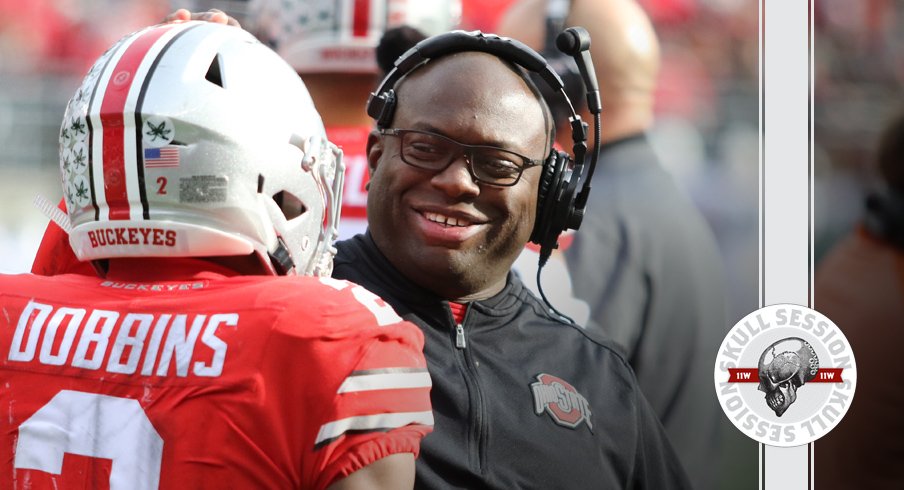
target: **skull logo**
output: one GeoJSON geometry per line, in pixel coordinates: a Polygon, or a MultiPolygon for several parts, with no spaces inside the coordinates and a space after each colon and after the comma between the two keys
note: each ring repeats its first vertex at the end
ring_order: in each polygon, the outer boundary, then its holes
{"type": "Polygon", "coordinates": [[[815,351],[809,343],[800,338],[790,337],[775,342],[766,349],[760,357],[758,366],[760,383],[758,389],[766,393],[765,399],[768,406],[780,417],[796,399],[796,390],[815,377],[819,367],[819,361],[815,351]]]}

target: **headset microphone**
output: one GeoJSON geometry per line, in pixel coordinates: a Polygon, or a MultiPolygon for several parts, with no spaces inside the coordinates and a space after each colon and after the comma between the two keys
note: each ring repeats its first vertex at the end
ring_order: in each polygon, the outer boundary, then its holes
{"type": "Polygon", "coordinates": [[[589,50],[590,46],[590,36],[588,31],[582,27],[577,26],[567,28],[556,37],[556,46],[561,52],[574,58],[587,90],[587,96],[588,108],[593,115],[601,112],[601,106],[598,83],[589,50]]]}
{"type": "MultiPolygon", "coordinates": [[[[572,57],[577,65],[586,89],[587,106],[594,119],[595,133],[594,146],[589,169],[584,185],[575,199],[573,213],[570,217],[569,228],[578,229],[581,223],[591,187],[590,183],[599,157],[601,133],[600,124],[600,114],[602,110],[598,83],[590,52],[591,39],[589,33],[585,28],[578,26],[573,26],[562,31],[556,38],[556,47],[563,53],[572,57]]],[[[576,159],[576,164],[582,166],[584,162],[576,159]]]]}

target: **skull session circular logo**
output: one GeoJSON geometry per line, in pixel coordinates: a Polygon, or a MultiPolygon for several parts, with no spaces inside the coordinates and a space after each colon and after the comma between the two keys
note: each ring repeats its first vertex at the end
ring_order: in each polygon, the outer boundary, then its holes
{"type": "Polygon", "coordinates": [[[793,304],[777,304],[756,310],[739,321],[729,332],[723,341],[716,359],[714,374],[715,389],[724,412],[735,426],[752,439],[767,445],[787,447],[811,443],[826,434],[839,423],[851,404],[857,381],[855,358],[849,343],[839,328],[824,315],[813,309],[793,304]]]}

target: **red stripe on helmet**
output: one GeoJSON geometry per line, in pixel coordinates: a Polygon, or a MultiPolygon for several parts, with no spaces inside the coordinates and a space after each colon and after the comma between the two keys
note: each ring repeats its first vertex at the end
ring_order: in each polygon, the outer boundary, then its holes
{"type": "MultiPolygon", "coordinates": [[[[126,157],[125,152],[125,107],[131,88],[136,83],[135,76],[138,68],[151,48],[172,26],[162,26],[149,30],[142,34],[126,48],[125,52],[116,65],[108,82],[101,106],[100,117],[102,125],[103,143],[103,177],[105,198],[110,211],[109,220],[130,220],[130,208],[127,188],[125,168],[126,157]]],[[[128,136],[133,136],[135,131],[130,131],[128,136]]]]}

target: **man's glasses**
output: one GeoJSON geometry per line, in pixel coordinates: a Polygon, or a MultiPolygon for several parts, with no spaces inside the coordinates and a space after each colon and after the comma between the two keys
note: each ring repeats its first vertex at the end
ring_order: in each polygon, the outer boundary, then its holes
{"type": "Polygon", "coordinates": [[[425,131],[389,128],[379,130],[380,134],[399,137],[401,145],[400,155],[403,162],[413,167],[436,172],[442,171],[460,156],[464,155],[468,170],[476,182],[498,186],[512,186],[518,182],[524,169],[543,164],[541,160],[534,160],[514,152],[491,146],[463,144],[441,135],[425,131]]]}

